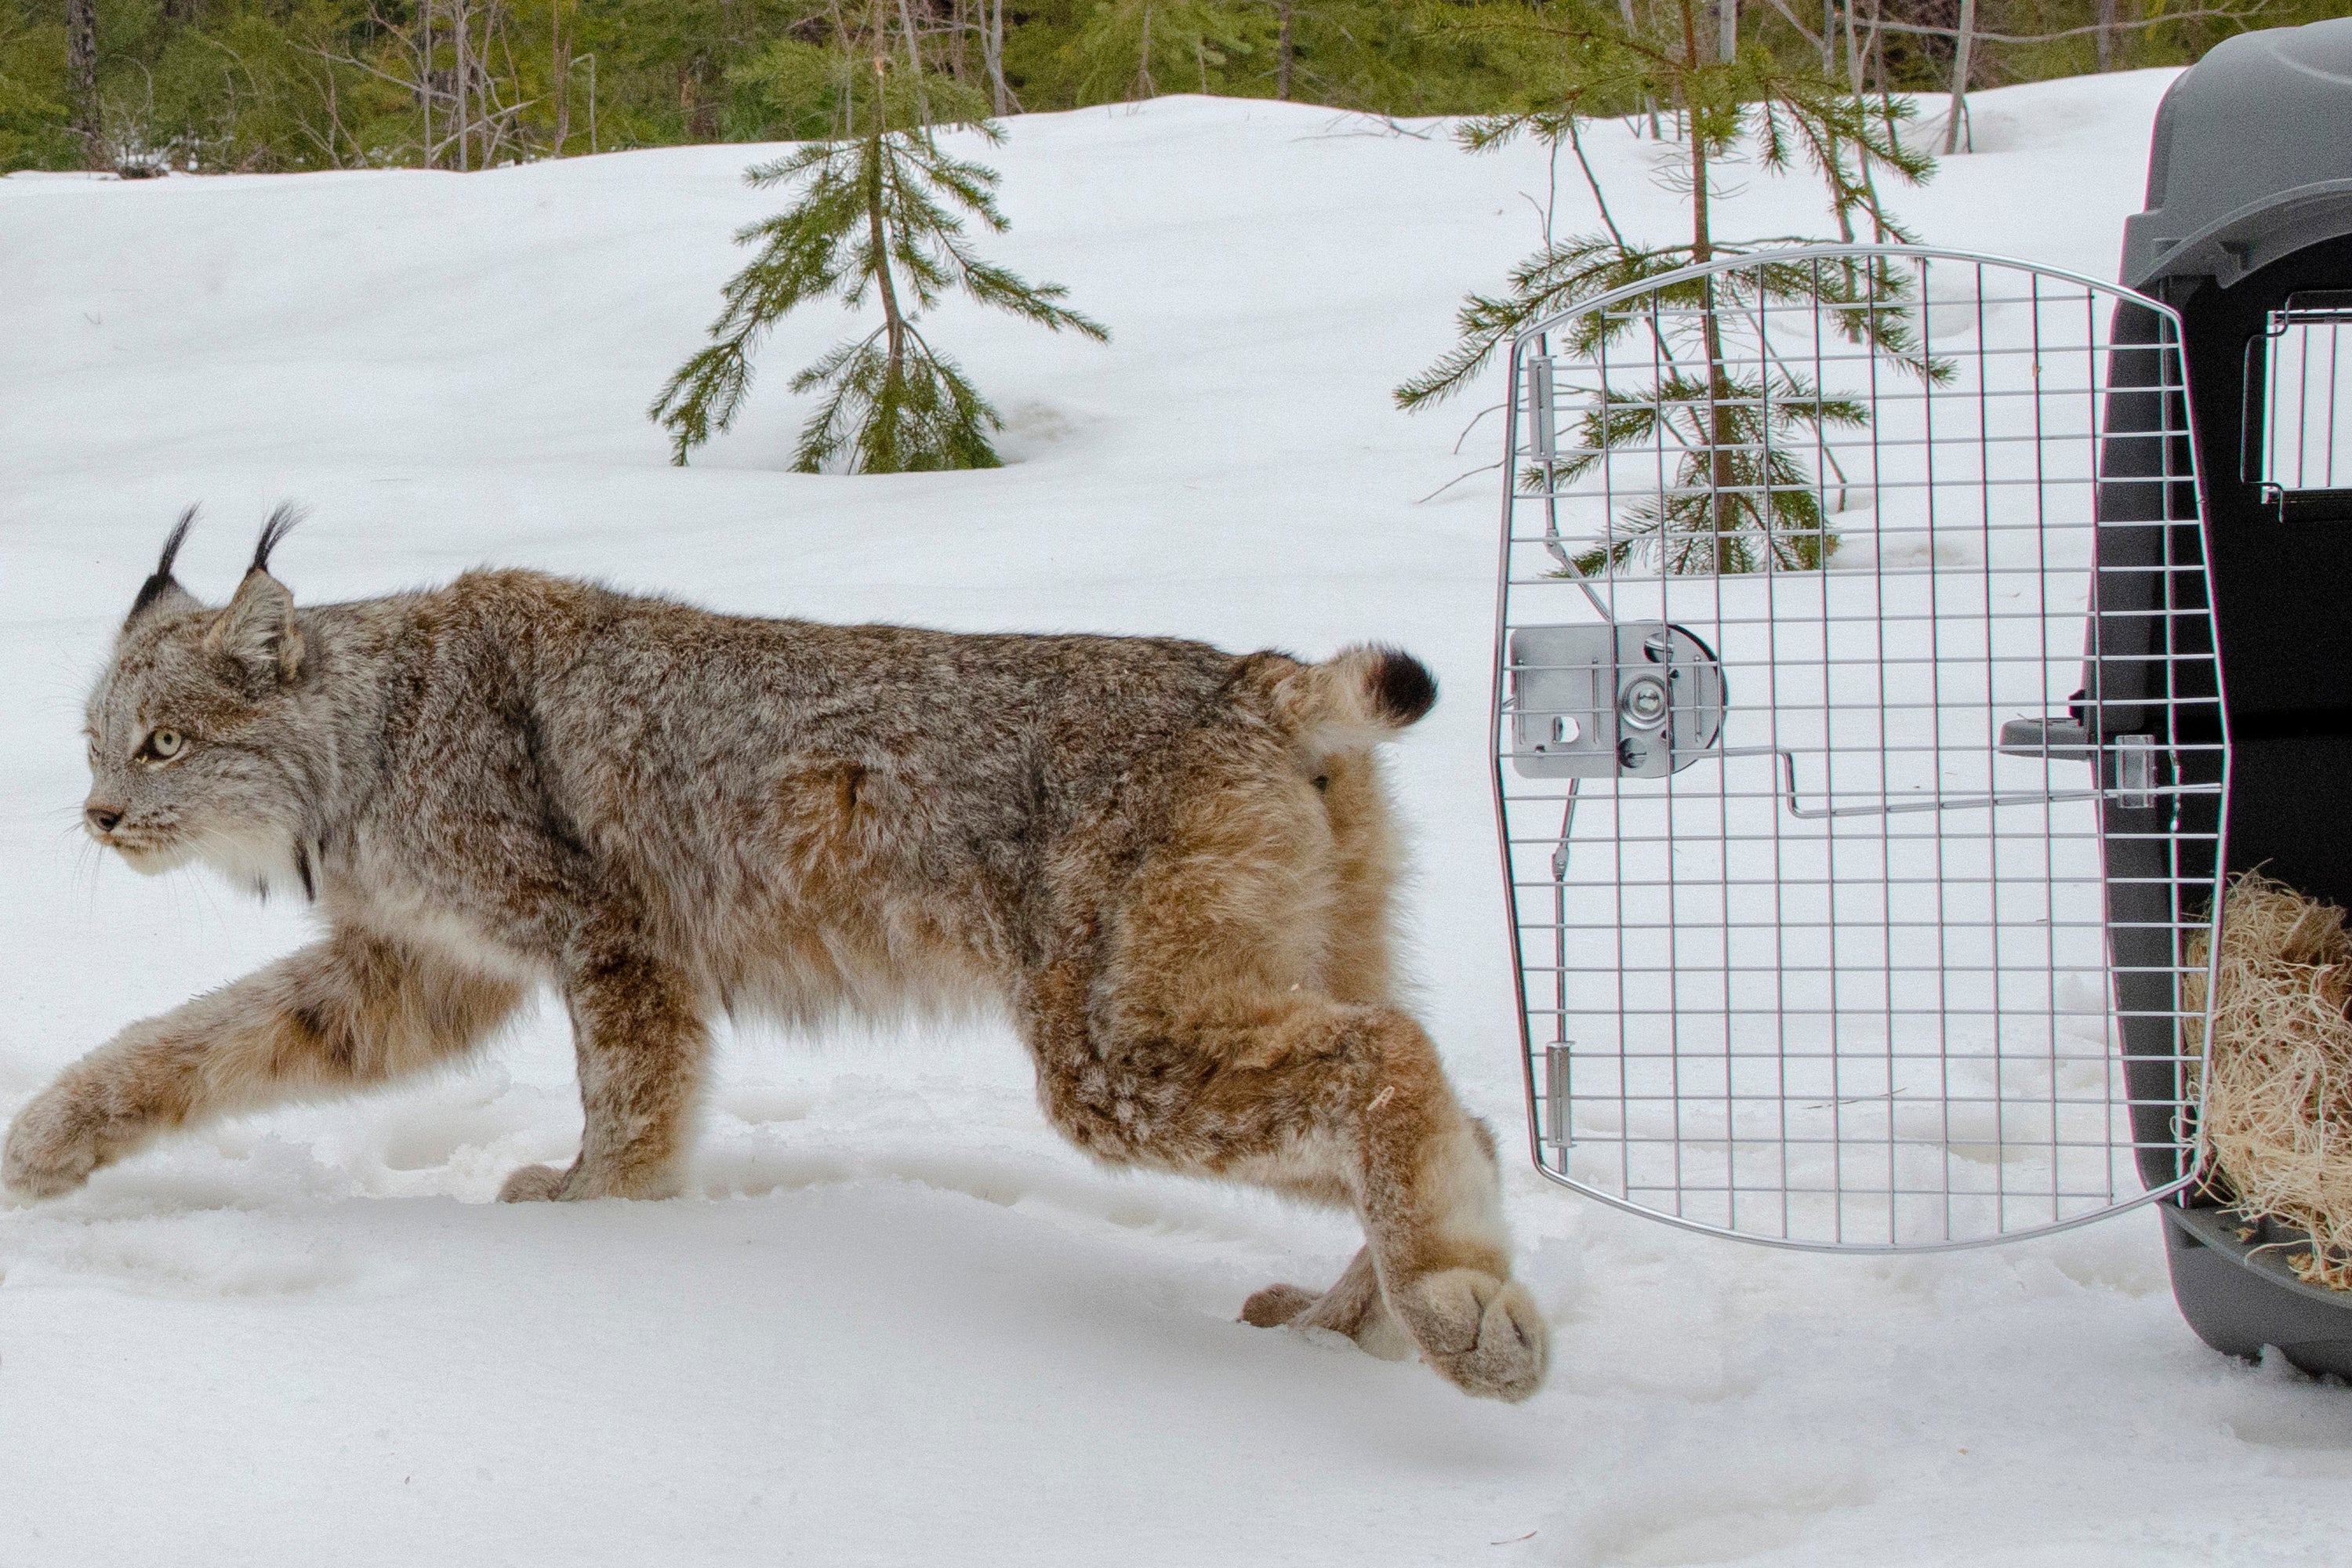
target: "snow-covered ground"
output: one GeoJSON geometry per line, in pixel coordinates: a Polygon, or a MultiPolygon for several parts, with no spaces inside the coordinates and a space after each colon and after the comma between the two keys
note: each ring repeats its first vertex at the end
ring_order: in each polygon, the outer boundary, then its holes
{"type": "MultiPolygon", "coordinates": [[[[304,917],[187,875],[144,882],[79,839],[79,697],[174,510],[206,501],[182,576],[226,593],[269,504],[292,497],[315,510],[276,563],[306,598],[380,593],[490,561],[587,574],[734,610],[986,627],[1172,632],[1316,653],[1366,636],[1402,641],[1439,669],[1448,698],[1394,756],[1420,867],[1411,915],[1424,1006],[1465,1094],[1506,1132],[1523,1272],[1557,1325],[1551,1386],[1516,1409],[1468,1401],[1426,1372],[1232,1321],[1243,1296],[1275,1279],[1325,1283],[1356,1244],[1346,1224],[1243,1193],[1099,1172],[1058,1143],[1035,1110],[1022,1053],[1002,1028],[806,1041],[749,1030],[727,1041],[688,1197],[669,1204],[500,1206],[486,1201],[512,1165],[568,1156],[579,1122],[561,1012],[551,1007],[474,1069],[392,1094],[247,1119],[158,1148],[60,1202],[0,1215],[0,1564],[879,1563],[2245,1564],[2344,1563],[2352,1393],[2209,1353],[2176,1316],[2151,1215],[1994,1252],[1895,1261],[1790,1256],[1689,1237],[1549,1189],[1528,1170],[1484,750],[1496,491],[1489,475],[1416,502],[1494,448],[1491,419],[1454,456],[1462,415],[1400,416],[1386,390],[1446,345],[1454,304],[1534,246],[1549,174],[1533,148],[1487,157],[1307,108],[1181,99],[1017,122],[999,152],[1013,231],[991,250],[1114,327],[1108,350],[951,308],[937,331],[1010,416],[1004,470],[951,477],[805,478],[781,471],[800,412],[782,383],[848,323],[819,312],[778,332],[743,423],[683,471],[641,411],[713,311],[733,227],[775,204],[738,183],[746,148],[674,149],[461,176],[402,172],[113,184],[50,176],[0,186],[0,1115],[111,1032],[303,941],[304,917]]],[[[2164,73],[1989,92],[1975,104],[1978,148],[1898,204],[1929,240],[2112,275],[2164,73]]],[[[1607,127],[1590,142],[1629,228],[1675,233],[1674,197],[1644,183],[1646,147],[1607,127]]],[[[1822,232],[1818,197],[1751,171],[1725,232],[1822,232]]],[[[1592,224],[1568,178],[1557,227],[1592,224]]]]}

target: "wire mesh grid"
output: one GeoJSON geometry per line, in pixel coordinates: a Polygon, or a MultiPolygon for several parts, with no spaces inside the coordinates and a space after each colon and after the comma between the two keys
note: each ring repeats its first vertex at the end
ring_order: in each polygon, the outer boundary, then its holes
{"type": "Polygon", "coordinates": [[[2352,290],[2300,291],[2266,314],[2263,332],[2249,342],[2248,402],[2244,447],[2252,470],[2241,477],[2261,486],[2264,499],[2288,521],[2336,521],[2352,513],[2352,399],[2343,396],[2346,372],[2352,370],[2345,339],[2352,333],[2352,290]]]}
{"type": "Polygon", "coordinates": [[[1873,1250],[1957,1247],[2084,1222],[2145,1198],[2133,1157],[2154,1151],[2176,1186],[2194,1138],[2179,982],[2216,906],[2227,756],[2200,552],[2179,531],[2197,513],[2176,316],[2095,280],[1984,258],[1855,246],[1727,259],[1618,291],[1529,331],[1515,343],[1496,655],[1495,774],[1525,1033],[1532,1142],[1544,1173],[1601,1198],[1695,1227],[1793,1246],[1873,1250]],[[2158,1045],[2126,1072],[2116,1018],[2158,1045]],[[2114,397],[2137,398],[2131,430],[2109,419],[2114,397]]]}

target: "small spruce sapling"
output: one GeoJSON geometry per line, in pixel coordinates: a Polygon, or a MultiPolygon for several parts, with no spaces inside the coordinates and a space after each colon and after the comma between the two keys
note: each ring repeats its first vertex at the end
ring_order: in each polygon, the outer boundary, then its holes
{"type": "MultiPolygon", "coordinates": [[[[1778,174],[1801,157],[1824,185],[1843,239],[1864,215],[1881,240],[1911,238],[1883,206],[1871,169],[1874,163],[1916,185],[1932,174],[1933,160],[1901,144],[1895,127],[1912,111],[1902,100],[1872,103],[1827,73],[1787,67],[1753,44],[1727,61],[1704,47],[1694,0],[1674,0],[1666,31],[1655,36],[1579,26],[1532,8],[1501,25],[1559,45],[1543,107],[1475,119],[1458,133],[1466,151],[1490,151],[1525,134],[1571,153],[1591,194],[1604,230],[1553,240],[1510,272],[1508,295],[1470,294],[1458,314],[1459,344],[1394,393],[1407,410],[1432,405],[1459,393],[1531,321],[1685,267],[1808,241],[1798,236],[1727,243],[1713,232],[1716,173],[1753,132],[1758,163],[1778,174]],[[1661,177],[1691,204],[1688,244],[1632,244],[1614,223],[1580,134],[1589,117],[1647,103],[1679,105],[1686,128],[1682,161],[1661,177]]],[[[1572,456],[1519,481],[1533,488],[1565,484],[1630,445],[1678,449],[1675,479],[1612,521],[1609,541],[1575,559],[1577,571],[1591,573],[1648,556],[1668,574],[1819,568],[1837,543],[1801,448],[1827,451],[1825,426],[1866,427],[1869,411],[1858,400],[1825,395],[1790,366],[1735,363],[1721,332],[1726,316],[1758,320],[1770,305],[1818,304],[1832,331],[1912,374],[1941,382],[1950,368],[1927,356],[1906,305],[1908,279],[1882,262],[1825,266],[1769,264],[1722,272],[1658,290],[1685,329],[1660,333],[1654,346],[1664,369],[1651,387],[1610,387],[1580,416],[1572,456]]],[[[1588,359],[1642,324],[1638,312],[1582,317],[1560,350],[1588,359]]]]}
{"type": "Polygon", "coordinates": [[[877,301],[883,320],[868,334],[836,344],[793,378],[792,390],[825,394],[797,438],[794,468],[814,473],[833,466],[865,474],[1000,467],[989,437],[1002,420],[957,364],[928,342],[918,322],[952,289],[1046,327],[1107,342],[1107,328],[1060,303],[1067,292],[1060,284],[1033,284],[973,253],[956,207],[994,233],[1008,226],[995,202],[996,172],[944,152],[933,134],[936,122],[967,124],[992,145],[1003,140],[978,93],[947,78],[902,67],[889,58],[887,13],[874,6],[869,51],[819,48],[795,41],[770,54],[766,68],[803,103],[810,89],[829,95],[839,133],[746,171],[753,186],[800,184],[800,199],[786,211],[740,230],[735,240],[761,250],[724,288],[725,309],[709,331],[712,341],[675,373],[647,413],[671,433],[673,461],[684,466],[691,450],[730,426],[751,383],[751,352],[777,321],[805,303],[834,297],[854,310],[877,301]]]}

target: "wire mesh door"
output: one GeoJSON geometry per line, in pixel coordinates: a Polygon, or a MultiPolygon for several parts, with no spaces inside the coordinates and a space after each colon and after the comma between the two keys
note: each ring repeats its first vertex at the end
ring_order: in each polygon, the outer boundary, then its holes
{"type": "Polygon", "coordinates": [[[2181,981],[2216,910],[2226,756],[2175,316],[2163,306],[2088,279],[1990,258],[1905,247],[1840,246],[1726,259],[1614,292],[1523,333],[1514,348],[1493,736],[1538,1166],[1571,1188],[1695,1228],[1803,1247],[1890,1250],[1957,1247],[2083,1223],[2178,1185],[2195,1162],[2181,981]]]}

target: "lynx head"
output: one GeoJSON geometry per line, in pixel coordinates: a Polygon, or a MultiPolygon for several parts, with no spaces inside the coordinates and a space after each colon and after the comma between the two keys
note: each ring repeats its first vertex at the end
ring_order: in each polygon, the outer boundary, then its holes
{"type": "Polygon", "coordinates": [[[136,869],[152,875],[196,858],[259,889],[289,875],[308,884],[303,779],[316,776],[316,745],[303,697],[317,683],[291,595],[268,570],[268,554],[299,518],[293,508],[279,507],[264,526],[252,564],[226,607],[209,609],[181,586],[173,574],[173,561],[196,512],[183,513],[116,637],[110,662],[88,700],[86,731],[93,782],[84,810],[85,829],[136,869]]]}

